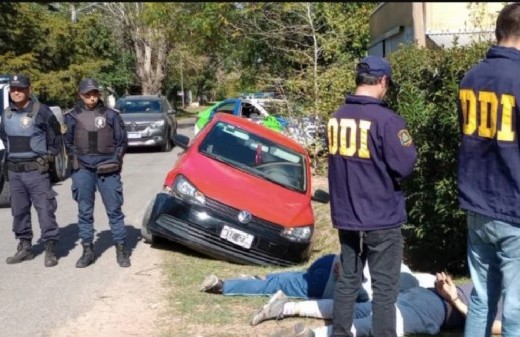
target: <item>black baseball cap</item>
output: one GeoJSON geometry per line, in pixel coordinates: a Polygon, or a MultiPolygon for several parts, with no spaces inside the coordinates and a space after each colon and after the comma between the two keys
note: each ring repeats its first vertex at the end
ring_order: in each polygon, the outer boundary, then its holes
{"type": "Polygon", "coordinates": [[[29,77],[24,75],[23,75],[18,74],[14,75],[10,78],[9,85],[12,87],[26,88],[30,87],[31,83],[30,84],[30,79],[29,77]]]}
{"type": "Polygon", "coordinates": [[[376,76],[381,77],[384,75],[386,75],[390,82],[390,85],[395,85],[392,79],[392,72],[390,63],[384,58],[376,56],[371,55],[362,59],[358,64],[356,70],[358,74],[365,73],[376,76]]]}
{"type": "Polygon", "coordinates": [[[79,84],[79,89],[80,93],[85,94],[93,90],[95,90],[99,91],[99,85],[97,81],[91,78],[85,78],[81,80],[79,84]]]}

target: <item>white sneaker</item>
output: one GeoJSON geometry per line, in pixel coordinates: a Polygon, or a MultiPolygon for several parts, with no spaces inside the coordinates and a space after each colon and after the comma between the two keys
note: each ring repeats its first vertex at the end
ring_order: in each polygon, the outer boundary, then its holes
{"type": "Polygon", "coordinates": [[[283,310],[284,304],[288,301],[288,297],[284,294],[282,290],[278,290],[275,294],[272,295],[267,304],[266,304],[259,310],[255,313],[251,321],[251,325],[254,326],[265,320],[276,318],[277,319],[283,319],[283,310]]]}
{"type": "Polygon", "coordinates": [[[212,274],[210,275],[204,279],[199,290],[199,291],[203,292],[207,292],[218,285],[220,280],[219,279],[216,275],[212,274]]]}

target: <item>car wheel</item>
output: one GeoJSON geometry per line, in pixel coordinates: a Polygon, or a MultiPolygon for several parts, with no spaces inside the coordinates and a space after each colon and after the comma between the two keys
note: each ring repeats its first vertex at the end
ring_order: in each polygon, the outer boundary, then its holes
{"type": "Polygon", "coordinates": [[[2,172],[2,176],[0,178],[3,181],[2,188],[0,195],[0,207],[5,208],[10,207],[10,192],[9,183],[6,179],[5,175],[2,172]]]}
{"type": "Polygon", "coordinates": [[[150,202],[145,211],[142,222],[141,231],[141,235],[145,243],[153,244],[156,240],[156,236],[155,236],[149,231],[148,226],[150,219],[151,214],[156,198],[155,196],[150,202]]]}
{"type": "Polygon", "coordinates": [[[168,131],[166,134],[168,136],[164,137],[166,138],[165,143],[166,144],[162,145],[161,150],[163,152],[170,152],[172,149],[172,139],[170,139],[169,135],[168,137],[169,133],[168,131]]]}
{"type": "Polygon", "coordinates": [[[54,157],[54,163],[53,163],[50,171],[51,181],[55,183],[65,180],[67,178],[69,169],[68,159],[64,145],[62,145],[60,151],[58,155],[54,157]]]}

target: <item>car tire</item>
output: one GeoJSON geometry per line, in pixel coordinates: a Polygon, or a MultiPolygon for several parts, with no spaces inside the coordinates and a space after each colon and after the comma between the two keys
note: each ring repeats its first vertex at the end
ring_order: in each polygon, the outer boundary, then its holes
{"type": "Polygon", "coordinates": [[[173,148],[172,143],[172,139],[170,139],[168,135],[171,134],[169,132],[169,131],[165,134],[168,136],[164,137],[166,138],[165,143],[166,144],[162,145],[161,150],[163,152],[170,152],[172,149],[173,148]]]}
{"type": "Polygon", "coordinates": [[[51,181],[52,183],[56,183],[64,180],[68,177],[69,173],[69,164],[68,157],[64,145],[62,145],[58,154],[58,155],[54,157],[54,162],[50,171],[51,181]]]}
{"type": "Polygon", "coordinates": [[[6,179],[6,178],[3,172],[0,178],[2,181],[2,189],[0,195],[0,208],[6,208],[10,207],[10,192],[9,183],[6,179]]]}
{"type": "Polygon", "coordinates": [[[150,202],[145,211],[143,217],[141,229],[141,235],[145,243],[153,244],[157,241],[155,236],[149,231],[148,226],[150,219],[151,214],[156,198],[155,196],[150,202]]]}

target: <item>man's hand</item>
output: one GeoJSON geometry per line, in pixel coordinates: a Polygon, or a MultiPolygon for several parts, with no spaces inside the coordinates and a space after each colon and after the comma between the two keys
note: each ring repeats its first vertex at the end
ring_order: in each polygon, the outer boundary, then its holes
{"type": "Polygon", "coordinates": [[[451,278],[443,272],[439,273],[436,273],[435,287],[438,293],[445,299],[450,302],[452,302],[458,298],[457,289],[451,278]]]}

